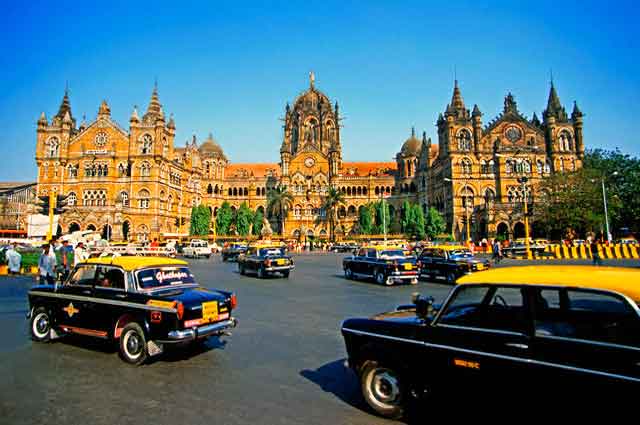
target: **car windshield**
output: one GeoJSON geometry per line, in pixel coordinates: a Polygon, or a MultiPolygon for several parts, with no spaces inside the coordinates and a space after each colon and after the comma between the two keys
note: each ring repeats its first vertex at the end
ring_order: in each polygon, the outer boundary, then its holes
{"type": "Polygon", "coordinates": [[[283,248],[275,247],[272,247],[268,248],[263,248],[259,250],[259,255],[262,256],[275,256],[284,255],[284,250],[283,248]]]}
{"type": "Polygon", "coordinates": [[[403,251],[401,250],[385,250],[380,253],[380,257],[405,257],[405,255],[403,251]]]}
{"type": "Polygon", "coordinates": [[[452,258],[472,258],[473,254],[469,251],[463,250],[454,250],[450,252],[451,259],[452,258]]]}
{"type": "Polygon", "coordinates": [[[139,286],[144,289],[148,289],[169,286],[187,284],[195,284],[195,278],[188,268],[184,267],[158,267],[154,268],[144,269],[137,272],[137,278],[139,286]]]}

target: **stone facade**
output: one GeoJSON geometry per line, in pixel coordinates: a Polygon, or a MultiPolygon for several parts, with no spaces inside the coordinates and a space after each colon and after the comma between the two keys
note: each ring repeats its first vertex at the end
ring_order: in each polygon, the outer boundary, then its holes
{"type": "Polygon", "coordinates": [[[140,118],[135,107],[126,131],[111,119],[109,106],[103,101],[94,122],[77,124],[66,92],[56,115],[49,121],[43,112],[38,121],[36,159],[38,167],[38,195],[53,191],[70,196],[70,209],[60,218],[63,231],[97,229],[115,239],[142,239],[187,232],[191,206],[202,203],[209,206],[214,214],[223,202],[228,201],[235,210],[245,201],[252,210],[266,210],[268,190],[277,185],[286,185],[295,198],[286,220],[285,237],[326,236],[329,230],[327,217],[321,206],[329,186],[336,187],[345,194],[346,204],[338,209],[337,236],[354,232],[360,207],[383,197],[390,201],[392,214],[399,214],[402,201],[418,202],[425,210],[433,205],[444,214],[453,234],[458,237],[464,236],[467,213],[470,218],[473,237],[491,236],[499,231],[516,232],[521,219],[522,192],[525,186],[535,200],[535,182],[549,173],[580,167],[584,149],[582,139],[582,115],[576,105],[570,119],[561,105],[553,85],[541,123],[535,115],[530,121],[521,115],[512,95],[506,96],[503,113],[486,126],[482,126],[482,115],[477,106],[467,111],[456,81],[452,101],[437,121],[438,145],[433,145],[424,132],[419,139],[413,130],[397,154],[395,162],[344,162],[342,156],[340,107],[317,89],[312,74],[309,87],[285,108],[284,131],[279,163],[232,164],[212,135],[199,145],[195,136],[182,147],[174,147],[175,125],[173,118],[166,119],[155,87],[145,114],[140,118]],[[530,181],[524,185],[517,182],[518,175],[527,175],[530,181]]]}

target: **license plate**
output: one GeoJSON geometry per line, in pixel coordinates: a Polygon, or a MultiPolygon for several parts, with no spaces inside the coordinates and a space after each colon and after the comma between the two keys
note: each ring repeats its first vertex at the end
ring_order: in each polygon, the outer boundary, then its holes
{"type": "Polygon", "coordinates": [[[412,270],[412,264],[410,263],[404,263],[404,269],[407,270],[412,270]]]}
{"type": "Polygon", "coordinates": [[[477,270],[479,270],[479,271],[484,269],[484,265],[482,264],[477,264],[477,270]]]}
{"type": "Polygon", "coordinates": [[[218,303],[217,301],[208,302],[202,303],[202,323],[213,322],[219,320],[219,316],[218,303]]]}
{"type": "Polygon", "coordinates": [[[277,265],[284,265],[286,264],[286,260],[284,259],[277,259],[276,262],[277,265]]]}

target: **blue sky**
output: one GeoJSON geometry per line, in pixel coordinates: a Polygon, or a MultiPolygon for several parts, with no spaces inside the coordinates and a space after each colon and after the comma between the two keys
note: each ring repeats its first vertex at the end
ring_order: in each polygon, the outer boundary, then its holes
{"type": "Polygon", "coordinates": [[[232,162],[277,162],[282,135],[281,120],[285,106],[307,87],[309,70],[316,73],[316,86],[341,105],[343,117],[343,156],[345,160],[391,160],[414,126],[436,141],[435,121],[451,97],[455,68],[467,108],[477,102],[487,122],[501,111],[504,97],[511,90],[524,114],[540,113],[546,105],[550,68],[562,102],[569,110],[576,99],[585,116],[585,140],[587,147],[617,148],[637,156],[640,151],[634,123],[640,112],[640,79],[638,43],[638,7],[631,1],[608,5],[603,2],[495,2],[486,6],[476,2],[350,2],[340,1],[306,2],[234,2],[169,2],[160,0],[147,4],[140,2],[102,2],[100,8],[88,2],[13,2],[4,4],[0,40],[0,145],[6,153],[0,180],[34,180],[35,123],[41,111],[55,115],[68,80],[74,116],[94,119],[102,99],[108,100],[114,119],[126,128],[133,105],[145,110],[156,78],[165,112],[175,114],[178,146],[195,133],[202,140],[211,130],[232,162]]]}

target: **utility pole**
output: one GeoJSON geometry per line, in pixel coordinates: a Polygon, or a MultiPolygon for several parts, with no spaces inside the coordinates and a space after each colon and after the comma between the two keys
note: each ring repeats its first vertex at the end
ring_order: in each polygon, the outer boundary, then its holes
{"type": "Polygon", "coordinates": [[[48,241],[52,239],[53,224],[55,207],[56,207],[56,194],[52,191],[50,191],[49,196],[49,208],[48,213],[49,223],[47,235],[46,240],[48,241]]]}

